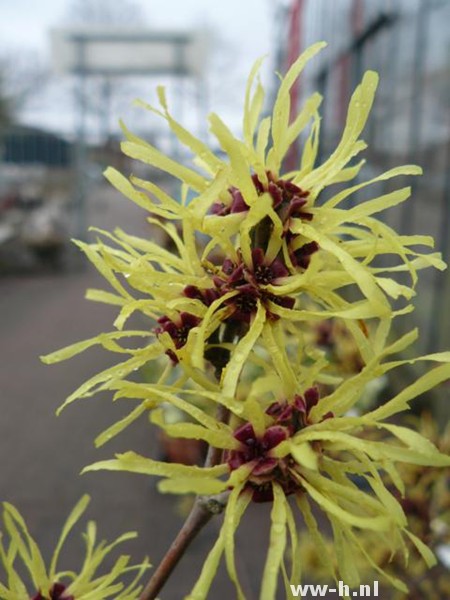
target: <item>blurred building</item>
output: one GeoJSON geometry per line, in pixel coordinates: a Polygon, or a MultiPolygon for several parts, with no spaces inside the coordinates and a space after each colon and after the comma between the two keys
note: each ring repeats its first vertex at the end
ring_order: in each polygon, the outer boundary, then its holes
{"type": "MultiPolygon", "coordinates": [[[[413,199],[380,217],[402,234],[418,233],[432,235],[447,261],[450,257],[450,58],[450,0],[293,0],[280,12],[278,26],[278,68],[284,71],[303,48],[319,40],[326,40],[329,47],[310,63],[293,94],[295,103],[301,104],[303,98],[316,89],[323,94],[321,134],[321,159],[335,148],[344,127],[348,102],[352,92],[368,68],[380,73],[380,83],[374,107],[363,136],[369,146],[364,155],[368,162],[360,178],[365,179],[399,164],[416,163],[424,167],[424,176],[407,183],[397,179],[379,185],[375,190],[376,196],[403,185],[414,184],[413,199]]],[[[416,309],[406,326],[419,325],[421,333],[418,351],[445,349],[450,338],[450,276],[430,269],[421,272],[416,309]]],[[[374,187],[369,192],[374,196],[374,187]]]]}
{"type": "Polygon", "coordinates": [[[66,227],[66,220],[74,183],[72,160],[73,153],[72,144],[63,138],[45,130],[18,124],[11,124],[0,129],[0,273],[40,267],[42,263],[56,265],[61,250],[68,238],[66,227]]]}

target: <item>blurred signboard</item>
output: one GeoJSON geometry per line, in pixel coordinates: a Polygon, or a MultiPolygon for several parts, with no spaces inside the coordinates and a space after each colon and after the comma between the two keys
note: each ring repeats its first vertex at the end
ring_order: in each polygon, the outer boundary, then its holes
{"type": "Polygon", "coordinates": [[[52,58],[55,71],[61,74],[68,73],[88,75],[120,76],[127,75],[142,75],[201,76],[204,68],[207,42],[205,33],[201,31],[182,32],[153,30],[140,28],[98,27],[84,27],[57,29],[51,30],[52,58]]]}

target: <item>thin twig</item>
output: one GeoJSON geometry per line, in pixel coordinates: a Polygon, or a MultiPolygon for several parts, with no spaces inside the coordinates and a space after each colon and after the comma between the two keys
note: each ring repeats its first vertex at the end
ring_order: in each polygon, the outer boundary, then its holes
{"type": "Polygon", "coordinates": [[[140,596],[140,600],[154,600],[164,585],[188,547],[199,532],[209,521],[214,515],[220,513],[226,505],[227,496],[220,495],[215,497],[197,497],[191,512],[176,537],[169,549],[153,574],[150,580],[140,596]]]}
{"type": "MultiPolygon", "coordinates": [[[[175,539],[159,565],[154,572],[150,580],[140,596],[140,600],[154,600],[164,585],[183,555],[185,551],[201,530],[210,520],[213,516],[222,512],[226,505],[228,499],[229,491],[215,496],[198,496],[190,513],[175,539]]],[[[222,456],[222,450],[209,446],[207,456],[205,462],[205,467],[215,466],[220,463],[222,456]]],[[[224,412],[224,407],[220,405],[218,412],[224,419],[228,419],[228,411],[224,412]]]]}

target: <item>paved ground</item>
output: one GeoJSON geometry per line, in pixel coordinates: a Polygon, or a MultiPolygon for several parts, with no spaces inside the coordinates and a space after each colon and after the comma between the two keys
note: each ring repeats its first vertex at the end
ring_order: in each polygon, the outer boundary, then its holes
{"type": "MultiPolygon", "coordinates": [[[[140,540],[128,544],[126,549],[137,562],[147,553],[156,564],[182,522],[175,499],[157,494],[153,481],[138,475],[103,473],[79,476],[80,469],[90,462],[111,456],[113,452],[133,449],[149,455],[156,450],[152,432],[144,419],[103,449],[94,450],[93,437],[121,415],[121,406],[112,406],[107,395],[75,404],[57,418],[53,413],[64,399],[81,381],[110,364],[112,358],[105,352],[93,350],[62,364],[47,367],[39,362],[39,355],[110,329],[114,311],[104,306],[82,300],[86,287],[101,286],[101,280],[91,269],[62,274],[45,274],[3,278],[0,283],[0,499],[14,503],[24,515],[33,534],[46,554],[50,553],[63,520],[76,501],[86,492],[93,496],[88,516],[97,520],[101,536],[110,539],[126,530],[138,530],[140,540]]],[[[239,561],[248,600],[257,595],[262,557],[260,549],[265,543],[267,507],[256,507],[243,529],[238,546],[239,561]]],[[[128,231],[140,234],[147,233],[143,212],[104,188],[92,198],[89,220],[93,224],[109,228],[119,224],[128,231]]],[[[161,596],[165,600],[181,600],[199,573],[205,555],[212,544],[220,523],[219,518],[202,533],[179,567],[176,575],[161,596]]],[[[223,572],[218,578],[210,597],[219,600],[229,600],[235,596],[223,572]]],[[[79,548],[76,541],[66,559],[73,562],[78,559],[79,548]]]]}

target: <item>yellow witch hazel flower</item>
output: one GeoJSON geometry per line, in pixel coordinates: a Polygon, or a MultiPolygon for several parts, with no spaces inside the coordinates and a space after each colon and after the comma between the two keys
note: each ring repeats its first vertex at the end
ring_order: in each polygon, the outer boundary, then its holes
{"type": "Polygon", "coordinates": [[[193,159],[200,172],[177,164],[160,153],[156,148],[125,131],[128,140],[121,145],[125,154],[165,171],[191,189],[195,196],[188,206],[176,204],[154,185],[134,177],[128,180],[111,168],[105,174],[117,188],[137,203],[170,220],[182,222],[184,240],[178,239],[186,276],[194,274],[200,279],[185,286],[182,293],[198,302],[184,306],[202,320],[203,334],[192,335],[192,361],[198,365],[206,332],[217,329],[217,322],[247,322],[257,314],[258,305],[263,308],[257,327],[261,329],[263,319],[303,320],[317,316],[306,310],[312,300],[323,317],[340,316],[347,318],[392,318],[388,298],[412,298],[413,287],[402,286],[386,275],[393,271],[409,270],[413,286],[416,280],[416,269],[426,266],[445,267],[437,254],[421,255],[411,246],[433,244],[432,238],[422,236],[398,236],[386,225],[374,218],[376,213],[405,201],[410,196],[410,188],[406,187],[347,209],[340,208],[345,199],[370,184],[402,175],[419,175],[422,169],[413,165],[395,168],[369,181],[351,186],[322,203],[321,194],[326,186],[354,179],[365,161],[349,167],[349,162],[366,147],[360,136],[373,103],[378,77],[374,72],[367,72],[351,99],[347,120],[341,141],[332,156],[320,166],[315,166],[318,149],[320,94],[314,94],[293,122],[289,124],[291,87],[306,64],[325,44],[319,43],[308,49],[293,65],[281,83],[271,116],[260,120],[265,94],[260,83],[253,87],[261,60],[255,66],[250,76],[246,94],[243,125],[244,139],[238,140],[216,114],[210,115],[210,129],[227,157],[221,159],[184,129],[169,113],[163,88],[158,89],[162,110],[147,107],[166,119],[174,134],[194,155],[193,159]],[[283,159],[292,144],[309,126],[310,130],[298,170],[282,174],[283,159]],[[199,263],[192,238],[192,227],[210,236],[199,263]],[[370,265],[378,256],[390,253],[398,255],[402,261],[398,266],[382,268],[370,265]],[[339,292],[350,284],[360,291],[360,301],[348,304],[339,292]],[[145,192],[154,195],[158,202],[150,204],[145,192]]]}
{"type": "MultiPolygon", "coordinates": [[[[405,538],[417,549],[428,566],[436,563],[433,554],[420,539],[411,532],[399,497],[404,497],[405,487],[396,465],[403,463],[441,467],[450,466],[450,458],[442,454],[432,443],[415,431],[386,421],[409,407],[411,400],[450,377],[450,352],[426,355],[420,359],[442,363],[379,407],[362,416],[348,416],[349,411],[356,405],[368,382],[412,360],[390,360],[391,355],[405,349],[417,336],[415,330],[384,349],[383,353],[354,375],[321,397],[319,386],[309,386],[307,374],[302,393],[286,394],[279,390],[286,389],[280,377],[265,375],[254,381],[244,401],[226,401],[232,417],[228,424],[220,423],[185,402],[184,408],[198,423],[171,424],[165,422],[163,411],[154,410],[151,420],[172,436],[183,438],[198,438],[224,451],[221,464],[205,468],[160,462],[129,452],[87,467],[84,471],[121,470],[162,477],[159,487],[161,492],[202,494],[207,496],[206,502],[215,502],[208,495],[229,494],[222,529],[189,599],[198,600],[205,599],[223,554],[239,600],[244,598],[234,557],[234,534],[245,511],[251,502],[272,502],[270,542],[261,587],[261,600],[272,600],[276,595],[279,577],[282,572],[288,598],[291,585],[298,585],[302,575],[296,517],[288,498],[294,497],[296,505],[310,535],[319,550],[328,575],[351,586],[359,586],[360,580],[355,554],[360,555],[391,585],[404,592],[408,591],[405,584],[376,563],[360,539],[360,531],[367,531],[394,555],[401,552],[406,562],[409,553],[405,538]],[[332,528],[334,550],[338,558],[337,566],[327,549],[327,538],[321,533],[312,508],[312,504],[324,512],[332,528]],[[380,440],[364,439],[364,432],[385,431],[387,438],[380,440]],[[385,472],[390,484],[380,476],[385,472]],[[287,568],[289,554],[291,569],[287,568]]],[[[183,401],[177,396],[165,392],[165,399],[179,407],[183,401]]],[[[206,396],[221,401],[213,392],[203,392],[206,396]]]]}
{"type": "MultiPolygon", "coordinates": [[[[404,496],[387,480],[386,485],[398,498],[407,517],[410,530],[426,544],[439,551],[450,539],[450,490],[448,490],[448,470],[442,469],[425,468],[421,465],[402,463],[397,467],[407,492],[404,496]]],[[[376,533],[367,530],[359,532],[359,538],[366,552],[375,564],[382,567],[395,577],[408,579],[409,592],[406,596],[402,590],[393,590],[389,585],[389,581],[380,581],[380,585],[386,584],[380,591],[380,596],[400,600],[408,598],[426,598],[430,600],[444,600],[450,596],[450,581],[441,556],[433,569],[429,570],[410,540],[404,539],[411,551],[407,565],[400,555],[393,555],[389,546],[384,544],[376,533]]],[[[327,583],[330,578],[322,557],[324,551],[323,547],[318,547],[313,538],[299,533],[300,559],[309,580],[318,583],[327,583]]],[[[430,414],[424,413],[420,418],[407,416],[405,420],[432,439],[442,452],[448,451],[450,439],[450,426],[440,437],[430,414]]],[[[363,553],[358,552],[355,558],[362,580],[368,582],[378,578],[378,574],[366,559],[363,553]]],[[[328,554],[335,558],[334,546],[330,538],[325,538],[328,554]]],[[[371,438],[379,439],[379,432],[375,432],[371,438]]]]}
{"type": "Polygon", "coordinates": [[[125,555],[120,556],[105,575],[96,574],[101,564],[114,548],[123,542],[136,537],[136,532],[125,533],[112,543],[108,544],[104,541],[96,543],[97,534],[95,522],[89,522],[84,537],[86,545],[86,556],[79,572],[58,570],[58,562],[61,551],[67,537],[86,509],[90,498],[84,495],[67,518],[49,566],[47,567],[36,543],[31,536],[23,519],[17,510],[10,503],[4,503],[3,519],[5,532],[9,535],[9,544],[5,547],[2,542],[0,532],[0,567],[3,566],[6,578],[0,578],[0,597],[4,600],[105,600],[109,598],[116,600],[137,600],[142,589],[138,583],[143,574],[150,566],[146,558],[141,565],[133,566],[129,565],[130,557],[125,555]],[[122,580],[129,572],[137,571],[133,581],[127,585],[122,580]],[[28,591],[25,582],[31,581],[33,591],[28,591]],[[23,579],[21,574],[24,570],[26,575],[23,579]]]}
{"type": "MultiPolygon", "coordinates": [[[[219,156],[172,118],[163,88],[158,89],[160,108],[144,106],[167,122],[177,139],[193,153],[193,166],[181,165],[123,128],[127,139],[121,146],[125,154],[161,170],[181,183],[182,199],[179,203],[154,183],[107,168],[106,178],[122,193],[150,213],[149,222],[160,228],[170,241],[173,251],[151,240],[137,238],[118,229],[113,234],[99,230],[95,244],[78,244],[114,291],[88,290],[88,298],[118,306],[116,329],[43,357],[49,363],[66,359],[96,344],[125,357],[123,361],[93,376],[68,397],[64,405],[102,390],[112,390],[117,398],[135,399],[138,406],[96,439],[101,446],[145,412],[169,436],[203,440],[211,447],[204,467],[164,463],[129,452],[90,466],[86,470],[122,470],[164,477],[159,486],[162,492],[195,493],[211,508],[219,496],[226,499],[224,524],[189,599],[205,599],[223,554],[239,599],[244,598],[234,558],[234,534],[250,502],[272,502],[270,542],[262,582],[260,600],[274,600],[280,576],[289,595],[289,585],[298,583],[300,575],[295,505],[317,547],[321,548],[330,575],[354,586],[359,580],[353,553],[362,553],[371,562],[357,535],[368,529],[394,552],[407,553],[406,536],[430,565],[434,561],[431,551],[408,530],[405,513],[379,473],[385,472],[401,495],[405,491],[395,463],[444,466],[450,461],[418,433],[387,421],[409,407],[409,401],[450,377],[450,353],[433,354],[416,359],[442,363],[395,396],[364,416],[348,416],[369,383],[408,361],[389,359],[415,341],[416,330],[391,344],[388,339],[394,317],[409,312],[419,269],[426,267],[446,268],[438,253],[419,253],[417,246],[433,247],[433,239],[424,235],[399,236],[374,215],[406,200],[411,195],[409,186],[345,208],[346,199],[371,184],[404,175],[418,175],[422,170],[413,164],[395,168],[368,181],[351,185],[333,194],[332,185],[353,180],[364,164],[352,161],[367,145],[360,139],[374,99],[379,76],[369,70],[352,96],[341,140],[328,160],[317,166],[321,95],[313,94],[292,122],[290,91],[307,62],[325,45],[319,42],[304,52],[281,80],[271,116],[262,117],[264,90],[258,78],[259,60],[250,74],[245,97],[242,140],[237,138],[215,113],[210,116],[210,129],[223,151],[219,156]],[[333,320],[352,337],[353,365],[331,365],[326,353],[315,341],[319,324],[333,320]],[[328,556],[311,504],[323,511],[331,525],[338,566],[328,556]],[[301,133],[305,140],[298,169],[284,173],[282,160],[301,133]],[[141,330],[126,330],[127,320],[137,311],[145,318],[141,330]],[[185,419],[178,423],[166,423],[165,404],[176,408],[185,419]],[[152,383],[130,380],[129,375],[142,367],[151,372],[152,383]],[[387,440],[363,439],[365,430],[384,431],[387,440]],[[394,278],[398,272],[409,272],[410,285],[399,284],[394,278]],[[122,344],[127,338],[143,339],[142,347],[122,344]],[[406,303],[394,312],[390,302],[401,297],[406,303]],[[289,551],[292,557],[290,572],[286,565],[289,551]]],[[[166,574],[154,574],[156,595],[166,574]]],[[[386,573],[391,584],[404,590],[404,584],[386,573]]]]}
{"type": "Polygon", "coordinates": [[[243,364],[255,344],[262,343],[268,352],[284,353],[288,333],[313,321],[337,317],[344,320],[366,362],[384,347],[393,317],[413,309],[409,303],[393,313],[389,299],[413,298],[418,269],[430,266],[446,268],[438,253],[421,254],[415,246],[433,246],[433,238],[421,235],[400,236],[373,215],[404,201],[411,195],[409,186],[347,208],[341,208],[345,200],[365,187],[400,175],[419,175],[422,169],[413,165],[397,167],[370,180],[350,186],[322,202],[324,188],[356,178],[364,162],[349,164],[366,146],[360,137],[372,105],[379,76],[369,70],[352,96],[341,141],[329,159],[317,167],[321,96],[314,93],[294,120],[289,122],[291,110],[290,89],[306,64],[326,44],[318,42],[303,53],[281,81],[271,116],[261,119],[265,91],[256,76],[262,61],[257,61],[249,77],[245,99],[242,140],[236,138],[216,114],[210,115],[210,126],[227,158],[219,157],[171,116],[163,88],[158,89],[161,109],[146,107],[166,120],[174,135],[193,153],[193,169],[178,163],[123,128],[127,139],[122,145],[124,154],[162,170],[182,183],[183,201],[179,204],[157,185],[133,176],[128,179],[111,167],[104,174],[118,190],[153,215],[147,220],[164,231],[176,249],[172,252],[153,241],[141,239],[117,229],[114,234],[95,230],[113,245],[100,238],[93,244],[78,243],[114,291],[88,290],[88,298],[120,307],[114,330],[45,357],[46,363],[65,359],[95,344],[128,357],[123,362],[95,376],[72,394],[65,403],[112,387],[133,371],[165,355],[198,385],[216,390],[218,374],[225,394],[232,397],[243,364]],[[307,136],[298,170],[282,173],[283,160],[290,147],[303,131],[307,136]],[[150,324],[142,331],[124,331],[128,318],[138,310],[150,324]],[[146,339],[144,348],[124,348],[119,341],[133,336],[146,339]],[[399,257],[398,265],[382,266],[374,260],[387,254],[399,257]],[[403,271],[409,272],[412,286],[400,285],[391,275],[403,271]],[[207,236],[202,248],[198,234],[207,236]],[[361,326],[362,320],[370,320],[370,327],[361,326]],[[352,289],[353,303],[347,300],[352,289]],[[194,193],[191,203],[185,199],[194,193]]]}

